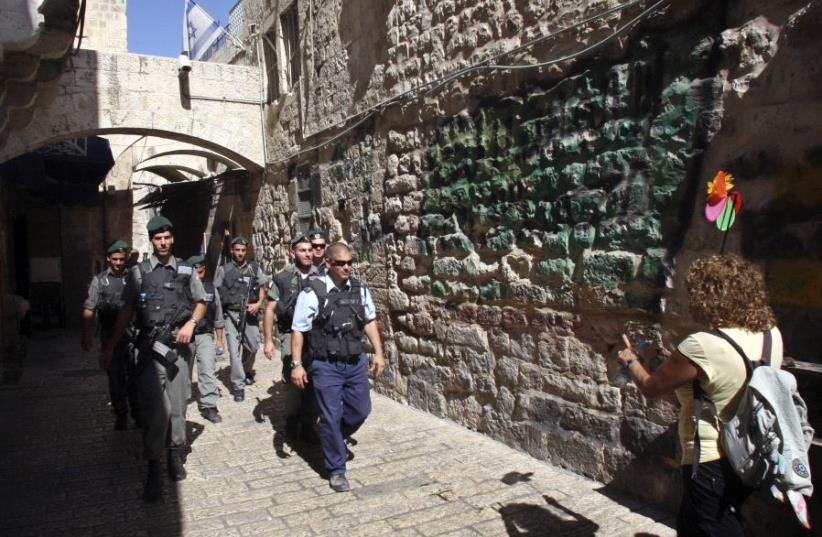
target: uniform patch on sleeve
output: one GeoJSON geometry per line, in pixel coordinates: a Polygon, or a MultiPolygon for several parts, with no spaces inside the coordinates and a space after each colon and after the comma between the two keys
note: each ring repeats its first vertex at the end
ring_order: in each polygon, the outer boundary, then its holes
{"type": "Polygon", "coordinates": [[[192,267],[188,266],[178,266],[178,274],[183,275],[191,275],[192,273],[192,267]]]}

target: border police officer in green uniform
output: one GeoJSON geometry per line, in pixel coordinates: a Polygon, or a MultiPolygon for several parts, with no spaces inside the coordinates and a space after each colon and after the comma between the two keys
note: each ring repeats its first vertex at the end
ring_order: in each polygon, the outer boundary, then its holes
{"type": "MultiPolygon", "coordinates": [[[[89,286],[87,298],[83,305],[82,318],[82,336],[81,347],[87,352],[92,350],[92,322],[96,312],[97,317],[101,348],[110,337],[118,314],[123,305],[123,297],[126,257],[129,250],[128,244],[119,239],[110,244],[106,251],[107,268],[93,277],[89,286]]],[[[128,374],[131,345],[124,337],[115,348],[110,367],[107,371],[110,402],[115,415],[115,430],[124,430],[128,429],[128,418],[129,402],[132,403],[132,415],[136,416],[136,399],[128,393],[128,374]]]]}
{"type": "Polygon", "coordinates": [[[247,261],[247,240],[240,235],[231,240],[232,262],[217,268],[214,279],[214,286],[218,289],[222,304],[225,321],[226,339],[230,357],[230,379],[236,403],[243,401],[245,396],[245,386],[254,384],[254,363],[259,344],[260,337],[257,314],[263,303],[268,278],[254,261],[247,261]],[[239,335],[243,327],[243,338],[239,335]]]}
{"type": "Polygon", "coordinates": [[[195,325],[206,315],[204,287],[191,266],[171,254],[174,241],[172,224],[166,217],[154,216],[146,225],[154,253],[150,257],[132,268],[126,277],[123,307],[118,315],[113,333],[105,348],[100,360],[101,367],[107,369],[111,363],[113,350],[125,332],[129,319],[136,310],[139,334],[137,342],[138,356],[135,379],[141,404],[145,456],[148,461],[148,474],[143,496],[145,501],[157,501],[162,489],[161,459],[165,451],[167,458],[167,469],[172,480],[178,481],[186,478],[184,465],[187,446],[185,413],[191,389],[189,372],[190,354],[189,344],[193,337],[195,325]]]}
{"type": "Polygon", "coordinates": [[[215,374],[216,349],[224,347],[224,324],[222,308],[219,293],[212,282],[206,279],[206,269],[205,258],[199,255],[189,257],[187,263],[192,265],[205,290],[206,315],[198,321],[194,333],[194,339],[190,344],[192,355],[192,361],[196,361],[198,374],[198,386],[200,411],[204,418],[214,423],[220,423],[222,419],[217,408],[217,401],[220,397],[215,374]]]}
{"type": "Polygon", "coordinates": [[[307,231],[305,235],[310,242],[312,250],[312,261],[317,269],[319,275],[323,277],[326,273],[325,258],[325,253],[327,245],[327,241],[325,233],[320,229],[314,228],[307,231]]]}
{"type": "Polygon", "coordinates": [[[285,395],[286,435],[293,439],[301,438],[311,444],[319,441],[314,428],[318,418],[318,411],[311,383],[303,390],[298,389],[290,382],[291,370],[291,327],[296,301],[301,290],[307,286],[310,280],[319,277],[318,269],[312,262],[312,245],[307,236],[300,236],[292,241],[290,253],[293,263],[273,277],[267,293],[268,301],[265,312],[264,325],[265,356],[270,359],[273,357],[274,346],[272,337],[274,320],[276,319],[280,343],[280,354],[285,395]]]}

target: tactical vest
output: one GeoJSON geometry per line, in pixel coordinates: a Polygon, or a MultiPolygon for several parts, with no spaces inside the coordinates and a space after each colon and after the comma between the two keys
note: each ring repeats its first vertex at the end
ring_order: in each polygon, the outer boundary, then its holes
{"type": "Polygon", "coordinates": [[[362,340],[363,334],[362,328],[365,324],[365,307],[363,299],[363,285],[352,276],[349,280],[350,286],[348,290],[328,293],[324,279],[313,279],[309,281],[310,288],[316,293],[318,300],[318,311],[308,336],[308,348],[312,359],[345,359],[362,353],[364,349],[362,340]]]}
{"type": "Polygon", "coordinates": [[[258,268],[255,262],[251,261],[247,263],[246,272],[242,273],[234,262],[229,263],[224,266],[224,277],[219,290],[220,298],[223,306],[240,306],[244,301],[251,302],[257,302],[259,290],[257,279],[258,268]]]}
{"type": "Polygon", "coordinates": [[[194,310],[195,304],[190,288],[190,281],[193,271],[192,266],[177,258],[177,271],[160,266],[153,271],[149,259],[138,264],[142,279],[138,303],[138,328],[151,330],[155,326],[167,325],[174,327],[180,326],[190,318],[194,310]]]}
{"type": "Polygon", "coordinates": [[[301,290],[309,285],[310,281],[317,278],[316,273],[311,273],[306,278],[302,278],[296,268],[284,270],[275,275],[271,283],[277,287],[279,297],[275,305],[275,312],[277,320],[278,330],[282,333],[290,333],[297,298],[301,290]]]}
{"type": "Polygon", "coordinates": [[[110,275],[107,268],[96,276],[99,286],[99,298],[97,303],[96,310],[102,331],[110,332],[113,327],[118,314],[123,305],[124,273],[119,276],[110,275]]]}
{"type": "Polygon", "coordinates": [[[198,321],[195,330],[195,334],[211,333],[214,329],[216,314],[215,289],[212,281],[201,281],[205,290],[205,297],[204,301],[206,306],[206,313],[204,317],[198,321]]]}

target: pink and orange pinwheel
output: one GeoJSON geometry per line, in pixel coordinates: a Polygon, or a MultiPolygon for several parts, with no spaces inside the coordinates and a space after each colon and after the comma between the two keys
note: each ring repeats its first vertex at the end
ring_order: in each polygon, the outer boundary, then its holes
{"type": "Polygon", "coordinates": [[[728,231],[735,221],[737,214],[741,211],[742,205],[742,195],[738,191],[728,192],[734,188],[732,175],[722,170],[719,170],[713,180],[708,182],[707,187],[707,203],[705,207],[705,217],[711,222],[716,222],[717,228],[721,231],[728,231]]]}

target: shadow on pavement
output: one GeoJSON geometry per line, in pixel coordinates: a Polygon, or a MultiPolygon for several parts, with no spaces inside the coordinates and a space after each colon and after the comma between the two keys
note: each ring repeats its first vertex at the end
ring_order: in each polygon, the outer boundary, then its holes
{"type": "Polygon", "coordinates": [[[507,533],[511,537],[526,537],[572,535],[576,537],[593,537],[600,526],[584,516],[565,507],[553,498],[546,495],[542,495],[548,507],[526,503],[510,503],[500,507],[499,512],[503,519],[507,533]]]}
{"type": "Polygon", "coordinates": [[[182,534],[181,511],[177,486],[167,479],[162,500],[152,505],[143,504],[141,497],[145,472],[140,431],[130,422],[128,431],[113,431],[114,417],[109,407],[106,376],[97,366],[97,353],[82,353],[79,348],[79,337],[77,333],[53,331],[33,334],[18,384],[0,386],[0,502],[2,509],[0,536],[130,535],[177,536],[182,534]]]}
{"type": "Polygon", "coordinates": [[[283,411],[285,401],[284,384],[280,381],[276,381],[268,390],[269,397],[262,400],[258,398],[253,413],[256,422],[263,423],[267,419],[270,423],[274,432],[272,442],[276,455],[282,459],[291,457],[291,453],[295,453],[300,457],[319,475],[324,477],[326,472],[323,466],[322,451],[319,445],[314,445],[288,438],[286,434],[286,420],[283,411]]]}

